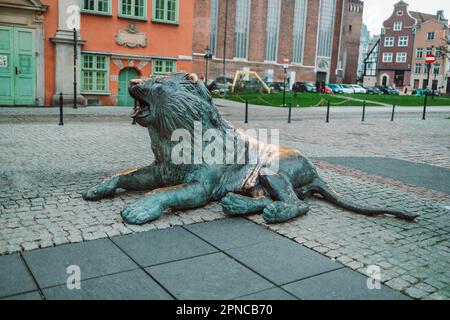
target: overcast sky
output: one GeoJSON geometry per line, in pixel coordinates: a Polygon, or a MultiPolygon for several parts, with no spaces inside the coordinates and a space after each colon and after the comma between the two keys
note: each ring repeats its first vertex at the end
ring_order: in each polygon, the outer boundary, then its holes
{"type": "MultiPolygon", "coordinates": [[[[363,19],[372,35],[379,34],[382,26],[382,22],[388,18],[393,13],[393,5],[399,0],[364,0],[364,15],[363,19]]],[[[409,10],[435,14],[437,10],[444,10],[444,14],[446,18],[450,18],[450,0],[403,0],[409,4],[409,10]]]]}

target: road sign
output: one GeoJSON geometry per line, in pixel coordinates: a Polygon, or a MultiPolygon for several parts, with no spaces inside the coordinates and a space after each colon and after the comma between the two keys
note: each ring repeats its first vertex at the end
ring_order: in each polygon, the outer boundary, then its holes
{"type": "Polygon", "coordinates": [[[436,56],[432,54],[427,54],[425,59],[426,63],[430,64],[435,62],[436,60],[436,56]]]}
{"type": "Polygon", "coordinates": [[[284,69],[287,69],[289,65],[289,59],[285,58],[283,62],[283,65],[284,69]]]}

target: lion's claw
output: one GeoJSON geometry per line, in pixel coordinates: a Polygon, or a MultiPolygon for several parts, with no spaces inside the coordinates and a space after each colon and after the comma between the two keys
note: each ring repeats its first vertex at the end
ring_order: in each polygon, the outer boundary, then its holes
{"type": "Polygon", "coordinates": [[[121,215],[124,221],[131,224],[143,224],[150,221],[157,219],[163,213],[163,209],[157,204],[144,198],[137,201],[127,206],[121,211],[121,215]]]}
{"type": "Polygon", "coordinates": [[[279,201],[275,201],[266,207],[263,211],[263,216],[264,220],[268,223],[274,223],[283,222],[289,220],[298,216],[306,214],[309,209],[308,205],[304,203],[294,204],[289,204],[279,201]]]}

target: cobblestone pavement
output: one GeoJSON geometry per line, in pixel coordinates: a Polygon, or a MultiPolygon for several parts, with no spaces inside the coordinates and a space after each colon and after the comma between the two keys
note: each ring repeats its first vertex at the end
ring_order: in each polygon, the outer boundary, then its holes
{"type": "MultiPolygon", "coordinates": [[[[84,202],[79,194],[106,176],[121,170],[151,162],[152,156],[146,129],[130,125],[127,108],[95,108],[66,110],[65,126],[58,126],[57,109],[16,109],[0,108],[0,254],[4,254],[68,243],[218,219],[225,218],[219,205],[214,203],[199,209],[167,214],[153,223],[142,226],[133,226],[122,223],[119,213],[124,206],[138,198],[142,193],[120,193],[117,197],[96,202],[84,202]]],[[[414,298],[427,299],[450,299],[450,230],[449,217],[450,195],[410,185],[321,161],[315,161],[321,174],[341,193],[350,199],[371,205],[382,204],[403,208],[421,214],[416,223],[408,223],[388,217],[369,218],[351,213],[316,199],[307,200],[312,209],[305,217],[286,223],[267,227],[365,274],[368,265],[380,265],[382,280],[385,284],[414,298]]],[[[293,110],[293,124],[286,124],[287,111],[283,109],[251,106],[249,127],[280,129],[281,142],[300,149],[309,157],[348,156],[383,156],[430,164],[450,168],[450,108],[430,108],[426,121],[422,121],[420,108],[401,108],[394,122],[390,122],[390,109],[380,107],[368,108],[366,122],[360,123],[360,108],[332,108],[330,124],[325,124],[324,108],[293,110]]],[[[227,102],[227,107],[219,107],[226,118],[239,126],[243,125],[242,105],[227,102]]],[[[260,215],[248,218],[265,225],[260,215]]]]}

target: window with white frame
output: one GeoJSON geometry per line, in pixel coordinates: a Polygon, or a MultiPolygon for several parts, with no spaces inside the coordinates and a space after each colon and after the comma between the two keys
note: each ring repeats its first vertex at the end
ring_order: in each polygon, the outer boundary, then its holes
{"type": "Polygon", "coordinates": [[[430,68],[430,64],[426,63],[425,65],[424,63],[424,74],[428,74],[428,72],[430,68]]]}
{"type": "Polygon", "coordinates": [[[426,50],[426,54],[428,55],[433,53],[433,48],[431,47],[427,47],[426,50]]]}
{"type": "Polygon", "coordinates": [[[332,47],[333,29],[335,13],[336,4],[336,0],[321,0],[320,10],[319,35],[318,52],[318,56],[325,57],[331,57],[332,51],[332,47]]]}
{"type": "Polygon", "coordinates": [[[405,52],[400,52],[396,54],[396,62],[399,63],[406,63],[407,55],[407,53],[405,52]]]}
{"type": "Polygon", "coordinates": [[[218,22],[218,1],[220,0],[211,0],[210,14],[211,22],[210,44],[210,51],[213,56],[217,55],[216,54],[217,44],[218,22]]]}
{"type": "Polygon", "coordinates": [[[398,15],[396,16],[403,16],[403,12],[404,11],[400,10],[399,11],[398,10],[396,14],[398,15]]]}
{"type": "Polygon", "coordinates": [[[395,22],[393,26],[393,30],[396,31],[401,31],[402,29],[402,22],[395,22]]]}
{"type": "Polygon", "coordinates": [[[385,47],[393,47],[394,45],[394,37],[385,37],[384,44],[385,47]]]}
{"type": "Polygon", "coordinates": [[[234,58],[248,59],[248,38],[249,24],[250,4],[251,0],[237,0],[236,5],[235,28],[235,47],[234,58]]]}
{"type": "Polygon", "coordinates": [[[434,74],[439,74],[440,72],[440,64],[436,63],[434,65],[434,74]]]}
{"type": "Polygon", "coordinates": [[[404,47],[408,46],[408,36],[400,36],[398,40],[398,46],[404,47]]]}
{"type": "Polygon", "coordinates": [[[435,55],[437,59],[441,58],[442,54],[441,53],[441,48],[435,48],[435,55]]]}
{"type": "Polygon", "coordinates": [[[266,33],[265,60],[268,61],[276,61],[277,59],[279,32],[280,17],[281,1],[279,0],[268,0],[267,16],[266,33]]]}
{"type": "Polygon", "coordinates": [[[427,40],[430,41],[434,40],[435,38],[435,32],[428,32],[427,35],[427,40]]]}
{"type": "Polygon", "coordinates": [[[306,20],[306,16],[307,0],[295,0],[294,18],[293,31],[293,51],[292,62],[301,63],[303,58],[304,38],[304,33],[306,20]]]}
{"type": "Polygon", "coordinates": [[[393,57],[393,53],[389,52],[387,52],[383,53],[382,63],[383,62],[392,62],[393,57]]]}
{"type": "Polygon", "coordinates": [[[420,74],[421,72],[422,65],[420,63],[416,63],[415,66],[415,74],[420,74]]]}
{"type": "Polygon", "coordinates": [[[416,51],[416,58],[419,59],[423,58],[423,48],[417,48],[416,51]]]}

